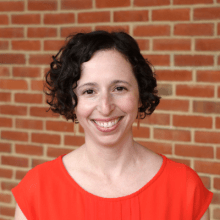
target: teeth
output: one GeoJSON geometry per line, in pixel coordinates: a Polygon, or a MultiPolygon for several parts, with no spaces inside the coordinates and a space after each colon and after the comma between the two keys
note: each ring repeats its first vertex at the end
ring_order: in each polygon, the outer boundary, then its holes
{"type": "Polygon", "coordinates": [[[99,122],[94,120],[95,123],[101,127],[108,128],[112,127],[113,126],[118,123],[118,122],[120,118],[114,120],[113,121],[105,122],[99,122]]]}

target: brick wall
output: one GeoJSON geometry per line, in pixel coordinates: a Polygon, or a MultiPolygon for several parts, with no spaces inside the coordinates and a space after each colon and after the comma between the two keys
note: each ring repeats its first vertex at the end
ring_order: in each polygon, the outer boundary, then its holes
{"type": "Polygon", "coordinates": [[[150,60],[155,67],[157,75],[159,92],[162,97],[161,103],[153,115],[143,120],[139,131],[134,124],[134,133],[136,140],[153,150],[177,161],[185,163],[197,171],[207,188],[214,192],[214,196],[211,206],[211,219],[220,219],[220,74],[220,0],[49,0],[45,1],[33,0],[4,1],[0,0],[0,98],[0,133],[1,137],[0,148],[0,220],[13,219],[15,201],[10,191],[24,176],[27,171],[36,165],[71,151],[82,144],[84,140],[82,128],[70,121],[66,122],[63,118],[46,111],[45,97],[42,91],[43,76],[48,69],[51,58],[64,42],[66,36],[73,32],[80,31],[89,31],[98,29],[113,30],[123,29],[137,39],[144,56],[150,60]]]}

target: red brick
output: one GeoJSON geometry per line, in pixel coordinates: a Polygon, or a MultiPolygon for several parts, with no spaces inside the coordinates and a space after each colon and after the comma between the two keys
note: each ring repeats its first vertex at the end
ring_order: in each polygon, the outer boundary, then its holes
{"type": "Polygon", "coordinates": [[[220,159],[220,147],[217,147],[217,150],[216,155],[217,159],[220,159]]]}
{"type": "Polygon", "coordinates": [[[0,15],[0,25],[8,25],[9,23],[8,15],[0,15]]]}
{"type": "Polygon", "coordinates": [[[52,50],[59,51],[60,48],[65,45],[65,41],[63,40],[48,40],[44,41],[44,49],[45,51],[52,50]]]}
{"type": "Polygon", "coordinates": [[[78,136],[73,136],[65,135],[64,142],[65,145],[78,146],[80,146],[84,144],[85,142],[84,137],[78,136]]]}
{"type": "Polygon", "coordinates": [[[212,36],[214,33],[214,25],[212,24],[196,24],[191,23],[187,24],[176,24],[174,27],[174,35],[189,36],[212,36]]]}
{"type": "Polygon", "coordinates": [[[40,156],[43,155],[43,148],[42,146],[28,145],[20,144],[16,144],[15,147],[15,152],[19,154],[34,155],[40,156]]]}
{"type": "Polygon", "coordinates": [[[170,56],[168,55],[147,54],[148,55],[144,55],[145,60],[146,59],[155,66],[170,66],[170,56]]]}
{"type": "Polygon", "coordinates": [[[57,10],[57,1],[49,0],[50,1],[41,0],[35,1],[37,0],[29,0],[28,3],[28,10],[40,11],[43,10],[57,10]]]}
{"type": "MultiPolygon", "coordinates": [[[[1,215],[8,216],[14,217],[13,216],[15,215],[13,213],[15,212],[15,208],[7,206],[3,206],[2,204],[1,208],[0,212],[1,210],[1,215]]],[[[4,218],[3,220],[5,220],[4,218]]]]}
{"type": "Polygon", "coordinates": [[[220,204],[220,193],[215,193],[214,191],[212,202],[212,204],[220,204]]]}
{"type": "Polygon", "coordinates": [[[30,55],[29,56],[29,64],[37,64],[42,65],[40,64],[45,64],[49,65],[52,61],[52,55],[48,54],[35,54],[37,55],[32,54],[30,55]]]}
{"type": "Polygon", "coordinates": [[[132,130],[134,137],[136,137],[149,138],[150,136],[150,129],[147,127],[139,127],[139,130],[138,128],[133,126],[132,129],[132,130]]]}
{"type": "Polygon", "coordinates": [[[31,116],[42,117],[59,117],[59,115],[54,113],[50,110],[51,111],[47,111],[49,110],[49,106],[47,107],[30,107],[30,114],[31,116]]]}
{"type": "Polygon", "coordinates": [[[24,80],[20,80],[6,79],[2,79],[0,82],[0,88],[2,89],[17,90],[26,90],[28,89],[27,82],[24,80]]]}
{"type": "Polygon", "coordinates": [[[43,99],[43,98],[42,94],[32,94],[20,93],[16,93],[14,97],[15,97],[15,102],[22,103],[42,103],[43,99]]]}
{"type": "Polygon", "coordinates": [[[26,50],[37,51],[41,49],[41,46],[40,41],[35,41],[24,40],[20,41],[12,41],[12,49],[15,50],[26,50]]]}
{"type": "Polygon", "coordinates": [[[210,177],[202,176],[200,176],[201,179],[204,185],[207,189],[210,189],[211,188],[210,183],[210,177]]]}
{"type": "Polygon", "coordinates": [[[155,128],[154,131],[154,139],[168,140],[173,141],[182,141],[186,142],[191,141],[191,136],[190,131],[181,130],[161,129],[155,128]]]}
{"type": "Polygon", "coordinates": [[[40,143],[43,144],[41,143],[53,144],[57,145],[60,144],[60,135],[45,134],[44,132],[44,134],[40,133],[32,133],[31,141],[36,143],[40,143]]]}
{"type": "Polygon", "coordinates": [[[0,112],[1,114],[12,115],[27,115],[27,107],[20,106],[6,105],[1,105],[0,108],[0,112]]]}
{"type": "Polygon", "coordinates": [[[216,117],[216,128],[220,129],[220,117],[216,117]]]}
{"type": "Polygon", "coordinates": [[[155,21],[186,21],[190,20],[190,9],[182,8],[184,9],[165,9],[153,10],[152,13],[152,20],[155,21]]]}
{"type": "Polygon", "coordinates": [[[218,65],[220,65],[220,56],[218,56],[218,65]]]}
{"type": "Polygon", "coordinates": [[[7,178],[11,179],[12,178],[13,172],[11,169],[5,169],[1,168],[0,171],[0,177],[7,178]]]}
{"type": "Polygon", "coordinates": [[[207,175],[207,173],[212,174],[219,174],[220,167],[220,163],[216,162],[206,161],[194,161],[194,168],[196,172],[206,173],[207,175]]]}
{"type": "Polygon", "coordinates": [[[198,70],[196,74],[197,80],[199,82],[205,82],[216,83],[220,82],[220,71],[216,70],[217,71],[211,70],[200,70],[200,71],[198,70]]]}
{"type": "Polygon", "coordinates": [[[194,116],[184,115],[173,115],[173,125],[177,127],[182,127],[199,128],[212,128],[212,117],[207,117],[192,115],[194,116]]]}
{"type": "Polygon", "coordinates": [[[220,35],[220,23],[218,23],[218,35],[220,35]]]}
{"type": "Polygon", "coordinates": [[[41,69],[36,67],[13,67],[13,77],[32,77],[30,78],[35,77],[40,77],[41,75],[41,69]]]}
{"type": "Polygon", "coordinates": [[[134,32],[134,36],[149,36],[147,37],[152,36],[170,36],[170,26],[168,25],[146,25],[142,26],[138,25],[140,26],[135,26],[134,29],[133,34],[134,32]]]}
{"type": "Polygon", "coordinates": [[[8,41],[0,41],[0,50],[8,50],[9,49],[9,45],[8,41]]]}
{"type": "Polygon", "coordinates": [[[43,122],[39,120],[22,119],[16,119],[16,128],[31,129],[42,130],[43,128],[43,122]]]}
{"type": "Polygon", "coordinates": [[[104,8],[115,7],[113,8],[118,7],[123,7],[130,6],[130,0],[123,0],[117,1],[119,0],[114,0],[108,1],[110,0],[96,0],[96,7],[99,8],[104,8]]]}
{"type": "Polygon", "coordinates": [[[211,55],[175,55],[174,60],[175,62],[175,66],[212,66],[214,62],[213,56],[211,55]]]}
{"type": "Polygon", "coordinates": [[[214,97],[214,86],[197,85],[176,85],[176,95],[181,96],[200,97],[214,97]]]}
{"type": "Polygon", "coordinates": [[[0,54],[0,63],[5,64],[25,64],[25,55],[21,54],[0,54]]]}
{"type": "Polygon", "coordinates": [[[11,145],[7,143],[0,143],[0,152],[4,152],[11,153],[11,145]]]}
{"type": "Polygon", "coordinates": [[[62,0],[61,3],[61,9],[65,10],[65,9],[69,10],[71,9],[75,10],[80,9],[87,9],[92,8],[92,0],[85,0],[81,1],[75,0],[62,0]]]}
{"type": "Polygon", "coordinates": [[[148,21],[149,19],[148,10],[136,10],[134,11],[118,11],[114,12],[114,22],[121,22],[138,21],[148,21]]]}
{"type": "Polygon", "coordinates": [[[213,0],[174,0],[173,2],[174,6],[176,4],[180,5],[191,4],[212,4],[213,2],[213,0]]]}
{"type": "Polygon", "coordinates": [[[106,22],[110,22],[110,13],[109,11],[105,11],[103,12],[84,12],[78,13],[78,23],[89,23],[106,22]]]}
{"type": "Polygon", "coordinates": [[[184,164],[190,167],[191,167],[191,161],[189,160],[177,158],[171,158],[171,160],[175,162],[184,164]]]}
{"type": "Polygon", "coordinates": [[[220,178],[214,178],[214,188],[218,190],[220,190],[220,178]]]}
{"type": "Polygon", "coordinates": [[[3,190],[10,190],[16,186],[17,186],[17,183],[8,182],[4,181],[4,183],[3,181],[1,185],[2,189],[3,190]]]}
{"type": "Polygon", "coordinates": [[[28,28],[27,36],[30,38],[47,38],[56,37],[57,35],[57,28],[49,28],[43,27],[35,28],[29,27],[31,28],[28,28]]]}
{"type": "Polygon", "coordinates": [[[3,193],[0,193],[0,202],[5,203],[11,203],[11,195],[3,193]]]}
{"type": "Polygon", "coordinates": [[[176,144],[175,147],[175,154],[180,156],[189,157],[207,158],[213,158],[214,156],[214,154],[213,147],[202,146],[190,145],[186,145],[176,144]]]}
{"type": "Polygon", "coordinates": [[[196,39],[195,45],[195,49],[199,51],[219,51],[220,49],[220,39],[216,39],[218,38],[214,39],[196,39]]]}
{"type": "Polygon", "coordinates": [[[74,23],[75,21],[75,14],[73,13],[60,13],[58,14],[45,14],[44,17],[44,24],[65,24],[74,23]]]}
{"type": "Polygon", "coordinates": [[[137,42],[139,46],[140,50],[149,50],[149,42],[150,44],[149,39],[136,39],[137,42]]]}
{"type": "Polygon", "coordinates": [[[185,100],[179,100],[165,99],[161,99],[160,103],[157,108],[159,110],[177,111],[186,112],[189,110],[189,101],[185,100]]]}
{"type": "Polygon", "coordinates": [[[173,94],[173,88],[171,84],[158,84],[157,87],[158,92],[159,96],[169,96],[173,94]]]}
{"type": "Polygon", "coordinates": [[[92,30],[92,28],[90,27],[62,27],[61,30],[61,37],[66,37],[70,35],[71,34],[80,32],[84,33],[91,32],[92,30]]]}
{"type": "Polygon", "coordinates": [[[153,42],[153,50],[162,50],[175,51],[173,50],[182,51],[191,50],[191,40],[189,39],[154,39],[153,42]]]}
{"type": "Polygon", "coordinates": [[[204,113],[213,113],[220,114],[220,102],[216,102],[200,101],[194,101],[193,104],[193,112],[204,113]]]}
{"type": "MultiPolygon", "coordinates": [[[[49,160],[37,159],[32,159],[32,168],[40,164],[47,162],[49,160]]],[[[54,157],[54,159],[55,159],[55,158],[54,157]]]]}
{"type": "Polygon", "coordinates": [[[21,180],[24,178],[27,173],[28,172],[24,171],[16,170],[15,178],[21,180]]]}
{"type": "Polygon", "coordinates": [[[156,72],[156,76],[157,80],[166,81],[191,81],[192,79],[192,71],[184,70],[157,70],[156,72]]]}
{"type": "Polygon", "coordinates": [[[9,68],[8,67],[0,66],[0,76],[9,76],[10,75],[9,68]]]}
{"type": "Polygon", "coordinates": [[[215,208],[213,211],[213,215],[214,219],[220,219],[220,208],[215,208]]]}
{"type": "Polygon", "coordinates": [[[170,123],[170,115],[168,114],[161,114],[155,113],[149,116],[146,116],[144,119],[140,120],[140,123],[152,124],[163,125],[169,125],[170,123]]]}
{"type": "Polygon", "coordinates": [[[117,25],[111,26],[103,25],[99,25],[95,27],[95,30],[104,30],[110,32],[115,32],[113,31],[118,32],[122,31],[128,33],[129,33],[129,26],[127,25],[117,25]]]}
{"type": "Polygon", "coordinates": [[[72,150],[73,149],[61,148],[48,147],[47,150],[47,155],[48,157],[52,157],[57,158],[58,156],[70,153],[72,150]]]}
{"type": "Polygon", "coordinates": [[[1,1],[0,4],[0,11],[24,11],[24,1],[1,1]]]}
{"type": "Polygon", "coordinates": [[[22,28],[0,28],[0,38],[23,38],[24,36],[24,29],[22,28]]]}
{"type": "Polygon", "coordinates": [[[31,90],[38,91],[43,91],[44,83],[44,81],[42,80],[32,80],[31,83],[31,90]]]}
{"type": "Polygon", "coordinates": [[[138,141],[136,141],[140,144],[146,147],[146,148],[151,150],[155,152],[155,153],[162,154],[172,154],[172,144],[168,143],[164,143],[152,142],[138,141]]]}
{"type": "Polygon", "coordinates": [[[195,131],[195,142],[203,143],[207,143],[218,144],[220,143],[220,132],[215,132],[199,131],[195,131]]]}
{"type": "Polygon", "coordinates": [[[2,156],[2,163],[3,165],[7,165],[21,167],[28,167],[28,159],[26,158],[21,157],[7,156],[2,156]]]}
{"type": "Polygon", "coordinates": [[[194,13],[193,19],[196,20],[204,20],[215,19],[219,19],[220,17],[220,7],[204,8],[205,7],[201,8],[195,8],[193,13],[194,13]]]}
{"type": "Polygon", "coordinates": [[[48,130],[57,131],[70,132],[74,132],[74,123],[70,122],[72,123],[67,122],[57,121],[47,121],[46,124],[46,129],[48,130]]]}
{"type": "Polygon", "coordinates": [[[13,25],[14,24],[20,24],[18,25],[25,24],[40,24],[41,21],[40,16],[39,14],[24,14],[20,15],[12,15],[11,20],[13,25]]]}
{"type": "Polygon", "coordinates": [[[2,139],[11,140],[24,141],[28,141],[28,133],[24,132],[8,131],[2,131],[1,133],[1,137],[2,139]]]}
{"type": "Polygon", "coordinates": [[[0,127],[12,127],[12,119],[8,118],[0,118],[0,127]]]}
{"type": "Polygon", "coordinates": [[[11,100],[11,93],[0,92],[0,101],[6,102],[10,102],[11,100]]]}
{"type": "Polygon", "coordinates": [[[148,1],[144,0],[134,0],[134,6],[159,6],[166,5],[170,5],[170,1],[168,0],[156,0],[158,1],[152,0],[146,0],[148,1]]]}
{"type": "Polygon", "coordinates": [[[218,96],[220,99],[220,87],[218,87],[218,96]]]}

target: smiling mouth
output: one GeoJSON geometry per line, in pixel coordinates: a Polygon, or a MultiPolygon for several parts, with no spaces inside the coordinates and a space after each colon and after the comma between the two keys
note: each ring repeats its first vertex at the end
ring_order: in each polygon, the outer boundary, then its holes
{"type": "Polygon", "coordinates": [[[119,117],[119,118],[106,122],[93,120],[92,121],[99,126],[103,128],[110,128],[116,125],[123,117],[119,117]]]}

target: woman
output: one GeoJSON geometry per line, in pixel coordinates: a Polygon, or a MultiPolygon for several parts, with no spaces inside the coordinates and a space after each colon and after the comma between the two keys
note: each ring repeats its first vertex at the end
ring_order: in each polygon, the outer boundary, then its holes
{"type": "Polygon", "coordinates": [[[197,174],[191,169],[185,165],[174,162],[161,155],[157,154],[142,146],[133,140],[132,125],[134,121],[152,113],[159,103],[159,98],[156,93],[156,81],[153,73],[148,63],[141,54],[137,44],[133,38],[124,32],[110,33],[103,31],[97,31],[86,34],[80,33],[73,36],[54,58],[46,78],[50,92],[50,99],[49,104],[54,112],[64,115],[67,119],[78,120],[85,132],[85,144],[67,155],[63,155],[54,160],[40,165],[29,171],[23,180],[12,191],[17,202],[15,219],[47,219],[112,220],[142,220],[149,219],[160,220],[164,219],[173,220],[181,219],[188,220],[209,220],[208,209],[213,194],[205,188],[197,174]]]}

